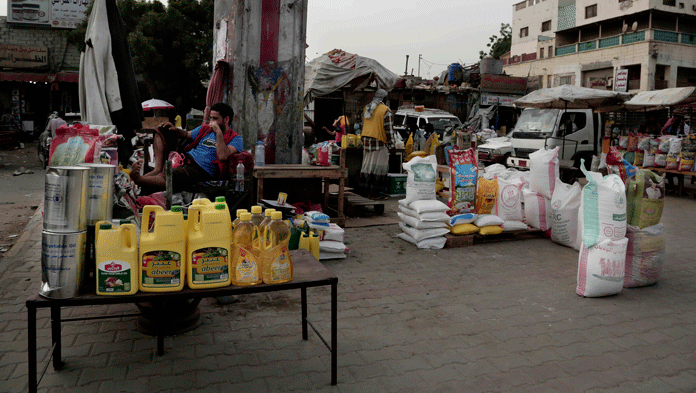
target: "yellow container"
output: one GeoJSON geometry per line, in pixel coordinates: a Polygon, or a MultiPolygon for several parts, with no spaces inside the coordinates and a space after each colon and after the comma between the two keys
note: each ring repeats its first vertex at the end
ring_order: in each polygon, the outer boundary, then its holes
{"type": "Polygon", "coordinates": [[[224,206],[224,210],[226,214],[226,218],[227,222],[231,223],[231,216],[229,208],[226,202],[226,200],[224,196],[219,196],[215,198],[215,203],[211,204],[213,209],[218,204],[223,204],[224,206]]]}
{"type": "Polygon", "coordinates": [[[104,221],[98,221],[96,225],[95,240],[96,276],[96,294],[109,296],[132,295],[138,291],[139,274],[138,251],[136,227],[132,224],[124,224],[116,226],[104,221]]]}
{"type": "Polygon", "coordinates": [[[290,228],[282,220],[282,212],[274,212],[270,223],[264,229],[262,234],[261,255],[263,261],[262,266],[262,279],[265,284],[278,284],[291,281],[293,277],[293,266],[289,251],[290,228]]]}
{"type": "Polygon", "coordinates": [[[185,229],[182,210],[182,206],[172,206],[171,211],[166,211],[160,206],[147,205],[143,209],[141,229],[139,257],[141,269],[141,274],[139,284],[139,290],[146,292],[165,292],[178,291],[184,288],[186,271],[184,263],[186,258],[185,229]],[[154,222],[150,231],[150,213],[154,214],[154,222]]]}
{"type": "Polygon", "coordinates": [[[264,235],[264,228],[268,226],[271,221],[272,214],[277,211],[274,209],[266,209],[264,212],[264,218],[263,220],[256,229],[256,234],[254,238],[254,242],[253,246],[258,250],[262,249],[261,248],[261,242],[264,235]]]}
{"type": "Polygon", "coordinates": [[[229,213],[225,211],[226,205],[222,203],[216,203],[213,209],[206,208],[190,210],[189,222],[191,221],[187,235],[186,277],[189,288],[193,289],[212,288],[226,286],[231,284],[229,254],[231,238],[231,231],[229,221],[229,213]]]}
{"type": "Polygon", "coordinates": [[[309,231],[309,233],[302,233],[300,239],[299,245],[299,249],[303,249],[307,250],[319,261],[319,255],[320,251],[319,246],[319,236],[313,231],[309,231]]]}
{"type": "Polygon", "coordinates": [[[232,284],[236,286],[248,286],[258,284],[262,282],[261,273],[261,265],[259,256],[253,246],[253,238],[256,231],[254,225],[251,221],[251,213],[241,213],[240,222],[237,226],[234,233],[234,242],[235,246],[231,259],[231,274],[232,284]]]}

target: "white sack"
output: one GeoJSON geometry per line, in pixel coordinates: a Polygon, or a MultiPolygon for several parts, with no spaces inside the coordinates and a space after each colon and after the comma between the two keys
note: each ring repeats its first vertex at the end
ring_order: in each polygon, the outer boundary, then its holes
{"type": "Polygon", "coordinates": [[[438,228],[422,229],[418,229],[411,227],[407,225],[400,221],[399,225],[403,232],[407,234],[417,242],[430,238],[436,237],[440,237],[450,232],[449,228],[438,228]]]}
{"type": "Polygon", "coordinates": [[[345,244],[342,242],[337,241],[323,240],[325,241],[320,241],[319,244],[320,251],[328,252],[341,253],[345,252],[346,248],[345,244]]]}
{"type": "Polygon", "coordinates": [[[416,242],[412,237],[405,233],[401,233],[396,236],[410,243],[416,245],[420,249],[442,249],[446,242],[446,237],[438,237],[426,239],[419,242],[416,242]]]}
{"type": "Polygon", "coordinates": [[[534,191],[524,189],[522,192],[524,199],[524,204],[525,220],[528,225],[534,228],[546,231],[551,228],[551,219],[552,221],[551,212],[551,200],[534,191]]]}
{"type": "Polygon", "coordinates": [[[417,229],[442,228],[446,228],[447,226],[446,222],[442,221],[433,221],[435,222],[427,221],[422,221],[414,217],[409,216],[401,212],[397,212],[397,214],[402,221],[408,225],[417,229]]]}
{"type": "Polygon", "coordinates": [[[522,184],[521,182],[509,181],[498,177],[498,187],[499,191],[496,199],[496,203],[493,212],[496,215],[506,221],[512,220],[517,221],[523,221],[524,217],[522,209],[522,197],[521,192],[522,184]]]}
{"type": "Polygon", "coordinates": [[[435,188],[437,177],[437,161],[435,155],[425,157],[415,157],[408,162],[403,164],[403,168],[407,171],[406,194],[405,203],[407,204],[419,200],[434,200],[436,196],[435,188]]]}
{"type": "Polygon", "coordinates": [[[527,224],[521,221],[516,221],[508,220],[510,221],[505,221],[501,226],[504,230],[505,231],[510,231],[525,230],[529,229],[527,224]]]}
{"type": "Polygon", "coordinates": [[[434,200],[417,200],[412,202],[407,206],[411,209],[415,211],[419,214],[429,212],[446,212],[451,209],[445,204],[437,200],[433,199],[434,200]]]}
{"type": "Polygon", "coordinates": [[[555,185],[553,197],[551,202],[552,216],[551,227],[552,225],[551,240],[557,243],[579,250],[581,238],[579,235],[579,225],[578,214],[580,206],[582,190],[580,184],[576,182],[573,185],[565,184],[559,178],[555,185]]]}
{"type": "Polygon", "coordinates": [[[586,247],[591,247],[605,240],[612,240],[617,241],[623,239],[626,233],[627,216],[626,191],[624,183],[618,175],[612,174],[602,177],[600,173],[586,171],[583,164],[581,168],[588,181],[582,191],[581,206],[579,214],[582,241],[586,247]]]}
{"type": "Polygon", "coordinates": [[[548,199],[552,198],[556,180],[560,177],[559,172],[559,163],[558,156],[559,146],[551,150],[547,150],[541,149],[534,152],[529,155],[530,163],[530,190],[538,192],[548,199]]]}
{"type": "Polygon", "coordinates": [[[597,297],[613,295],[620,293],[623,287],[625,270],[625,262],[628,239],[624,238],[618,241],[605,240],[588,249],[583,243],[579,256],[576,293],[581,296],[586,297],[597,297]]]}

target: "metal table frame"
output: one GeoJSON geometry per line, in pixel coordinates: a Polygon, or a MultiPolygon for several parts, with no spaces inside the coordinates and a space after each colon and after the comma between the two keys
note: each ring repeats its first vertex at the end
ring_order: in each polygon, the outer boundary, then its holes
{"type": "MultiPolygon", "coordinates": [[[[263,284],[245,287],[228,286],[219,288],[196,290],[187,289],[177,292],[148,293],[142,292],[128,296],[98,296],[94,294],[86,294],[72,299],[48,299],[36,294],[26,301],[28,321],[28,366],[29,392],[37,392],[37,308],[51,308],[51,329],[53,368],[58,371],[62,366],[61,323],[64,322],[136,316],[141,314],[131,314],[111,316],[101,316],[61,319],[61,307],[75,307],[91,305],[104,305],[128,303],[155,302],[159,300],[205,298],[300,289],[301,293],[301,306],[302,336],[303,340],[308,340],[308,324],[331,352],[331,385],[337,385],[337,287],[338,279],[305,250],[290,251],[293,262],[293,281],[287,283],[272,285],[263,284]],[[307,287],[331,286],[331,343],[329,344],[307,318],[307,287]]],[[[157,355],[164,356],[164,334],[157,334],[157,355]]],[[[42,373],[46,370],[50,362],[46,363],[42,373]]]]}

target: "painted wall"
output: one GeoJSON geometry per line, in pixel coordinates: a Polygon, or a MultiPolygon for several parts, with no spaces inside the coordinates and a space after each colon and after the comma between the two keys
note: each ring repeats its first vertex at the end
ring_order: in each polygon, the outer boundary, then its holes
{"type": "Polygon", "coordinates": [[[511,56],[520,55],[524,53],[535,53],[537,48],[538,35],[544,35],[552,38],[556,29],[557,11],[557,0],[536,1],[535,4],[530,6],[528,0],[525,7],[517,12],[516,5],[513,5],[512,39],[511,48],[511,56]],[[547,20],[551,20],[551,29],[544,32],[541,31],[542,23],[547,20]],[[524,27],[528,27],[529,33],[528,37],[519,37],[520,29],[524,27]]]}
{"type": "Polygon", "coordinates": [[[302,107],[304,83],[304,68],[307,10],[307,0],[215,0],[215,56],[230,63],[232,74],[227,87],[226,102],[230,103],[235,112],[234,128],[243,137],[245,149],[251,149],[259,139],[266,145],[266,163],[299,163],[301,159],[302,139],[302,107]]]}
{"type": "Polygon", "coordinates": [[[48,61],[49,67],[52,72],[65,71],[79,71],[79,62],[80,54],[78,50],[75,46],[68,44],[65,34],[65,30],[47,27],[31,26],[20,26],[12,24],[7,24],[7,17],[0,17],[0,44],[35,46],[44,46],[48,48],[48,61]]]}

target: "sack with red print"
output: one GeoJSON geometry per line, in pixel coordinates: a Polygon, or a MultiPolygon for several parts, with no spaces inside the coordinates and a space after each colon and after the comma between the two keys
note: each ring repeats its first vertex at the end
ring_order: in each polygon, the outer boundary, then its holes
{"type": "Polygon", "coordinates": [[[620,293],[623,288],[625,273],[625,263],[628,240],[627,237],[617,241],[607,240],[601,242],[589,248],[582,244],[579,256],[576,293],[581,296],[586,297],[599,297],[612,295],[620,293]]]}
{"type": "Polygon", "coordinates": [[[64,166],[75,165],[81,163],[90,163],[99,162],[99,159],[103,137],[99,136],[99,131],[86,125],[78,124],[68,127],[63,125],[56,130],[56,136],[51,144],[49,156],[49,166],[64,166]]]}
{"type": "Polygon", "coordinates": [[[453,150],[449,152],[450,192],[449,206],[451,214],[475,212],[476,192],[477,188],[478,168],[478,164],[475,149],[471,148],[466,150],[453,150]]]}

